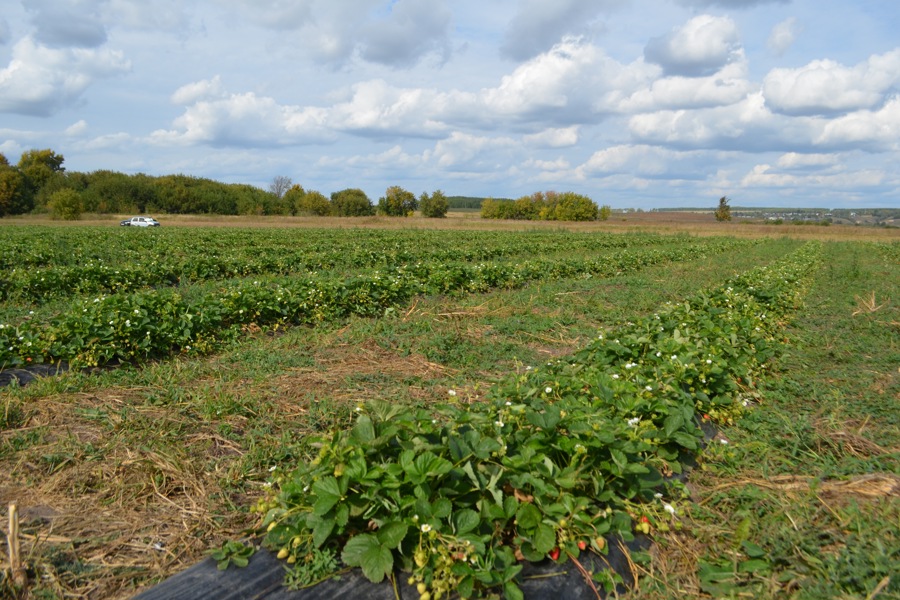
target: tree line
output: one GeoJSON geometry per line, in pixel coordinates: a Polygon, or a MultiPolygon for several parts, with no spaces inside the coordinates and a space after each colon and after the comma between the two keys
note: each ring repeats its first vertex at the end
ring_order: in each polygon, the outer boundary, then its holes
{"type": "Polygon", "coordinates": [[[424,192],[418,197],[398,186],[390,186],[376,206],[360,188],[349,188],[331,193],[328,197],[318,191],[305,189],[283,176],[275,177],[268,190],[245,184],[228,184],[209,179],[180,174],[159,176],[140,174],[131,175],[109,170],[100,170],[87,173],[65,171],[63,156],[50,149],[25,151],[15,166],[0,152],[0,216],[34,213],[49,213],[60,219],[79,219],[82,213],[114,214],[137,213],[248,215],[362,216],[380,214],[395,216],[407,216],[418,210],[425,217],[444,217],[448,209],[447,199],[440,190],[428,194],[424,192]]]}
{"type": "MultiPolygon", "coordinates": [[[[399,186],[390,186],[375,204],[360,188],[348,188],[325,195],[318,191],[305,189],[285,176],[276,176],[267,190],[245,184],[228,184],[209,179],[180,174],[159,176],[140,174],[131,175],[109,170],[100,170],[87,173],[69,172],[63,167],[64,157],[50,149],[24,151],[17,165],[11,165],[4,155],[0,153],[0,217],[28,213],[49,213],[56,218],[77,219],[84,213],[111,214],[137,213],[247,215],[282,215],[351,217],[376,215],[411,216],[417,212],[427,218],[445,217],[451,203],[440,190],[417,196],[399,186]]],[[[535,192],[515,200],[453,197],[456,204],[462,198],[474,207],[478,201],[482,218],[503,219],[576,221],[607,220],[611,211],[609,206],[599,207],[588,197],[572,192],[535,192]]]]}
{"type": "Polygon", "coordinates": [[[612,209],[606,205],[599,207],[589,197],[572,192],[562,192],[549,191],[533,193],[515,200],[497,200],[489,198],[484,200],[481,205],[481,218],[524,220],[579,221],[608,220],[612,209]]]}

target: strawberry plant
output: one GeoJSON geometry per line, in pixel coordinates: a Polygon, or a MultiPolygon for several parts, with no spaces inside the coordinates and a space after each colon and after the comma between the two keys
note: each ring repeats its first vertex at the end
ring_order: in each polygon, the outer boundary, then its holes
{"type": "Polygon", "coordinates": [[[811,243],[773,266],[752,270],[720,287],[603,336],[576,355],[495,385],[485,403],[461,406],[451,404],[427,411],[376,400],[358,406],[355,427],[311,440],[318,457],[275,479],[272,495],[258,503],[267,544],[283,558],[330,552],[377,582],[398,567],[410,573],[423,598],[439,599],[455,592],[466,599],[499,588],[510,598],[522,597],[515,579],[524,560],[576,556],[590,545],[594,551],[607,552],[604,536],[632,537],[634,531],[648,533],[652,527],[648,513],[675,516],[676,508],[659,502],[664,475],[683,471],[683,462],[701,447],[700,415],[740,410],[740,396],[777,347],[777,331],[799,300],[810,274],[817,268],[821,246],[811,243]]]}

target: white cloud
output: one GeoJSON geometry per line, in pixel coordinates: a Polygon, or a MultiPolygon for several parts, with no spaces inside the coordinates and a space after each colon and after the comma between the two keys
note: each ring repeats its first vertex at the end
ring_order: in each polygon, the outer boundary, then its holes
{"type": "Polygon", "coordinates": [[[658,175],[665,172],[671,152],[660,148],[649,146],[640,146],[622,145],[608,148],[595,152],[579,169],[586,174],[602,174],[625,173],[644,175],[658,175]]]}
{"type": "Polygon", "coordinates": [[[798,69],[780,68],[773,69],[765,78],[763,88],[768,105],[776,111],[792,115],[811,115],[850,111],[863,108],[872,108],[883,101],[886,93],[896,89],[900,81],[900,48],[884,54],[871,56],[868,60],[849,68],[830,59],[815,60],[798,69]]]}
{"type": "Polygon", "coordinates": [[[365,135],[386,135],[395,136],[434,137],[445,132],[448,128],[440,119],[441,107],[447,103],[447,95],[431,90],[408,88],[397,88],[389,85],[383,80],[379,79],[357,83],[352,87],[353,93],[349,101],[336,104],[328,111],[329,115],[328,122],[333,128],[365,135]]]}
{"type": "Polygon", "coordinates": [[[88,130],[88,126],[87,122],[83,118],[75,123],[66,128],[64,133],[68,136],[73,137],[77,137],[82,135],[88,130]]]}
{"type": "Polygon", "coordinates": [[[333,135],[323,126],[325,112],[321,109],[281,106],[269,97],[261,97],[252,93],[232,94],[220,99],[199,101],[187,108],[185,112],[174,121],[172,130],[158,130],[152,133],[149,142],[164,145],[179,145],[206,144],[214,146],[260,146],[301,144],[332,139],[333,135]]]}
{"type": "Polygon", "coordinates": [[[578,143],[579,135],[579,126],[575,126],[560,128],[549,128],[535,134],[526,135],[522,138],[527,144],[542,148],[560,148],[573,146],[578,143]]]}
{"type": "Polygon", "coordinates": [[[479,136],[458,132],[453,132],[448,139],[437,142],[433,150],[426,151],[425,156],[430,162],[434,162],[441,167],[457,170],[477,171],[494,170],[504,163],[498,153],[508,151],[517,147],[516,141],[507,137],[494,138],[485,136],[479,136]]]}
{"type": "Polygon", "coordinates": [[[783,134],[794,140],[809,139],[810,135],[806,130],[801,138],[787,126],[786,119],[779,119],[767,109],[762,94],[756,93],[748,96],[739,103],[723,107],[695,110],[665,110],[653,113],[635,115],[629,119],[629,129],[634,139],[647,144],[660,144],[678,147],[741,149],[748,151],[771,150],[773,145],[780,146],[783,134]]]}
{"type": "Polygon", "coordinates": [[[565,159],[560,157],[555,160],[528,159],[522,165],[526,170],[551,171],[555,172],[570,169],[570,163],[565,159]]]}
{"type": "Polygon", "coordinates": [[[801,169],[825,167],[829,167],[836,164],[838,160],[837,155],[827,154],[802,154],[794,152],[784,153],[778,160],[777,166],[784,169],[801,169]]]}
{"type": "Polygon", "coordinates": [[[855,171],[834,173],[822,172],[801,175],[773,172],[770,164],[761,164],[755,166],[741,181],[742,187],[775,187],[798,188],[824,188],[829,189],[840,188],[854,190],[863,187],[872,187],[881,185],[885,179],[885,173],[877,169],[867,169],[855,171]]]}
{"type": "Polygon", "coordinates": [[[224,92],[220,76],[216,75],[212,79],[204,80],[187,84],[177,89],[171,96],[171,100],[174,104],[183,105],[189,105],[201,100],[210,100],[224,97],[224,92]]]}
{"type": "Polygon", "coordinates": [[[121,52],[83,48],[55,49],[40,45],[26,36],[14,46],[10,64],[0,71],[0,112],[39,116],[49,116],[70,105],[78,102],[83,92],[96,80],[120,75],[129,71],[131,66],[121,52]]]}
{"type": "Polygon", "coordinates": [[[900,151],[900,97],[894,96],[883,107],[876,111],[862,110],[842,116],[825,124],[821,134],[816,141],[817,144],[832,147],[850,147],[863,148],[875,151],[900,151]]]}
{"type": "Polygon", "coordinates": [[[132,136],[125,132],[118,132],[118,133],[102,135],[90,140],[78,144],[79,151],[85,151],[110,150],[121,149],[132,141],[132,136]]]}
{"type": "Polygon", "coordinates": [[[740,38],[737,26],[733,20],[727,17],[718,17],[704,14],[694,17],[684,25],[674,29],[667,35],[651,39],[646,46],[644,54],[647,61],[660,65],[667,74],[690,76],[699,76],[711,74],[719,70],[728,63],[739,58],[740,38]]]}
{"type": "Polygon", "coordinates": [[[723,67],[718,73],[705,77],[687,77],[679,76],[665,77],[652,82],[649,87],[641,89],[622,101],[620,107],[623,112],[644,112],[663,109],[699,108],[733,104],[740,102],[757,89],[757,85],[748,80],[746,60],[738,60],[723,67]]]}
{"type": "Polygon", "coordinates": [[[616,103],[622,95],[627,95],[647,84],[651,71],[640,62],[625,66],[610,58],[599,47],[577,38],[567,38],[547,52],[520,65],[510,75],[504,76],[497,87],[484,90],[481,94],[481,100],[492,118],[504,118],[569,125],[592,120],[596,115],[614,111],[616,103]]]}
{"type": "Polygon", "coordinates": [[[767,42],[767,46],[772,53],[780,57],[792,46],[796,39],[797,20],[793,16],[775,25],[771,31],[767,42]]]}

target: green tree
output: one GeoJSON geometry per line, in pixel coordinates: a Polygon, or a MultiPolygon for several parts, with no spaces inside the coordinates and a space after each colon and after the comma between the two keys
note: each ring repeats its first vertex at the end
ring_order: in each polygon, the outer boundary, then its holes
{"type": "Polygon", "coordinates": [[[371,216],[375,214],[374,208],[369,198],[361,189],[355,188],[350,188],[331,193],[331,202],[332,214],[335,216],[371,216]]]}
{"type": "Polygon", "coordinates": [[[447,198],[441,190],[437,190],[429,196],[427,193],[423,192],[419,200],[419,205],[422,216],[429,218],[445,218],[448,211],[449,205],[447,198]]]}
{"type": "Polygon", "coordinates": [[[377,208],[379,214],[383,214],[389,216],[409,216],[417,209],[418,203],[415,195],[399,186],[389,186],[386,191],[385,196],[379,199],[377,208]]]}
{"type": "Polygon", "coordinates": [[[331,213],[331,204],[325,196],[319,192],[314,190],[306,191],[299,185],[294,185],[285,195],[285,199],[293,203],[294,210],[294,214],[299,215],[326,216],[331,213]]]}
{"type": "Polygon", "coordinates": [[[551,220],[566,221],[589,221],[596,220],[598,215],[598,207],[589,197],[572,192],[566,192],[555,195],[553,211],[550,217],[551,220]]]}
{"type": "Polygon", "coordinates": [[[599,208],[598,214],[598,220],[606,221],[610,218],[612,211],[611,207],[608,205],[604,205],[599,208]]]}
{"type": "Polygon", "coordinates": [[[54,219],[73,220],[80,220],[82,211],[82,202],[80,194],[71,188],[65,188],[57,191],[52,194],[48,202],[48,206],[54,219]]]}
{"type": "Polygon", "coordinates": [[[715,217],[717,221],[721,222],[728,221],[732,221],[731,210],[729,204],[729,200],[726,195],[720,198],[718,207],[715,211],[715,217]]]}
{"type": "Polygon", "coordinates": [[[29,211],[31,207],[27,202],[24,177],[19,170],[13,167],[5,166],[0,166],[0,217],[8,215],[21,214],[29,211]]]}
{"type": "Polygon", "coordinates": [[[31,149],[21,155],[18,165],[19,170],[24,177],[25,185],[26,203],[33,205],[42,206],[46,205],[50,195],[54,192],[64,187],[61,183],[64,178],[63,156],[49,149],[31,149]],[[40,194],[46,188],[45,192],[40,194]]]}

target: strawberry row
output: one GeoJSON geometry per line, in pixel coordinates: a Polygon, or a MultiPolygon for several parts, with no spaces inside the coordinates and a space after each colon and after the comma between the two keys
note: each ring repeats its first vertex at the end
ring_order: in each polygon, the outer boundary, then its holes
{"type": "Polygon", "coordinates": [[[15,325],[0,324],[0,365],[6,366],[64,360],[77,365],[100,365],[112,362],[136,362],[177,352],[206,352],[241,326],[307,325],[352,316],[381,316],[387,308],[401,306],[417,294],[468,293],[521,286],[527,282],[581,276],[613,276],[663,262],[689,260],[753,242],[733,240],[703,240],[690,245],[666,249],[627,250],[591,259],[531,260],[518,263],[444,264],[433,262],[402,266],[346,279],[315,275],[302,278],[271,278],[258,281],[231,282],[221,291],[190,300],[173,290],[166,289],[117,294],[79,301],[45,325],[27,319],[15,325]]]}
{"type": "Polygon", "coordinates": [[[822,244],[812,242],[770,266],[757,268],[720,286],[606,334],[569,359],[526,371],[492,388],[487,402],[447,406],[429,411],[378,400],[359,405],[355,427],[310,441],[319,456],[291,472],[273,476],[272,493],[254,508],[262,513],[267,545],[290,563],[320,553],[339,555],[345,564],[359,567],[370,580],[379,581],[397,567],[411,572],[410,583],[433,599],[457,593],[464,599],[501,588],[507,598],[522,598],[516,579],[522,560],[565,560],[590,547],[605,554],[610,533],[630,538],[633,532],[677,524],[677,501],[664,497],[664,476],[682,471],[683,465],[701,446],[700,418],[713,413],[723,420],[742,408],[742,394],[781,344],[781,330],[821,262],[822,244]]]}

